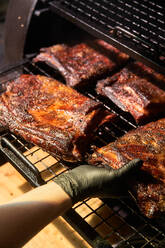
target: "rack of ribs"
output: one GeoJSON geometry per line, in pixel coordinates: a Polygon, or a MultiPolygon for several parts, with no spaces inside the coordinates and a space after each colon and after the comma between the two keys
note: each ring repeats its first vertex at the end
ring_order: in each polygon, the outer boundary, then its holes
{"type": "Polygon", "coordinates": [[[98,127],[105,122],[113,119],[115,115],[104,109],[102,105],[79,93],[75,90],[53,79],[44,76],[36,75],[21,75],[20,77],[8,83],[6,91],[0,96],[0,124],[8,128],[12,132],[23,137],[25,140],[29,141],[42,148],[54,156],[58,157],[61,159],[71,162],[81,161],[87,147],[91,140],[93,134],[98,127]]]}
{"type": "Polygon", "coordinates": [[[152,120],[152,118],[157,116],[163,114],[165,106],[165,77],[139,62],[134,62],[136,63],[131,63],[126,67],[112,77],[109,77],[104,80],[100,80],[97,84],[96,89],[97,93],[107,97],[111,100],[120,108],[124,111],[129,112],[133,117],[137,123],[143,123],[152,120]]]}
{"type": "Polygon", "coordinates": [[[45,62],[52,67],[56,69],[61,73],[65,80],[68,86],[75,87],[79,87],[83,86],[87,84],[91,84],[95,80],[101,78],[101,76],[106,75],[114,70],[119,66],[126,63],[129,57],[129,56],[121,52],[117,49],[105,42],[101,40],[95,40],[95,41],[77,44],[73,46],[69,46],[65,44],[60,44],[56,45],[46,48],[41,48],[39,54],[32,60],[35,62],[45,62]]]}
{"type": "Polygon", "coordinates": [[[110,143],[103,147],[99,148],[94,152],[89,160],[89,163],[95,165],[109,167],[109,166],[114,169],[117,169],[123,166],[130,161],[136,158],[143,160],[143,164],[141,168],[140,175],[132,182],[131,180],[131,189],[137,199],[138,204],[143,213],[148,217],[153,217],[165,212],[165,118],[159,120],[145,125],[131,131],[119,138],[114,142],[110,143]]]}

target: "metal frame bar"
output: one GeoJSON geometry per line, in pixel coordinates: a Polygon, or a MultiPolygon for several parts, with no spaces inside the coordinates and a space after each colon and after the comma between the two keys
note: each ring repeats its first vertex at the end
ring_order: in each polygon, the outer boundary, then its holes
{"type": "Polygon", "coordinates": [[[39,0],[10,0],[8,7],[6,18],[5,27],[5,59],[4,57],[5,62],[4,62],[7,66],[10,65],[18,63],[23,59],[24,53],[24,49],[26,37],[29,26],[34,9],[38,1],[39,0]]]}
{"type": "Polygon", "coordinates": [[[29,181],[33,187],[36,187],[45,184],[44,180],[41,177],[39,172],[35,166],[28,160],[24,157],[22,153],[19,152],[17,148],[15,148],[13,144],[5,137],[0,137],[0,150],[8,159],[21,175],[25,177],[25,179],[29,181]]]}

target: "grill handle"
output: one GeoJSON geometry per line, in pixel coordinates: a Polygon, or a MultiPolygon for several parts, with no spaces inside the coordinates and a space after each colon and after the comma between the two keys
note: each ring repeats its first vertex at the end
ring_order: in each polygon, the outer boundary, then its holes
{"type": "Polygon", "coordinates": [[[41,185],[45,184],[44,180],[42,179],[40,174],[38,170],[24,155],[19,152],[7,138],[3,137],[1,137],[0,140],[0,150],[8,159],[19,173],[31,183],[33,187],[37,187],[41,185]]]}

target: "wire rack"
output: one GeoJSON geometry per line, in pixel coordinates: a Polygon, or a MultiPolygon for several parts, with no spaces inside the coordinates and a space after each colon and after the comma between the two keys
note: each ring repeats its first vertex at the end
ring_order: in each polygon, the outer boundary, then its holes
{"type": "MultiPolygon", "coordinates": [[[[117,200],[92,198],[78,203],[63,216],[80,235],[93,247],[127,247],[136,248],[165,247],[165,229],[164,220],[149,220],[142,216],[133,200],[129,199],[125,200],[117,200]]],[[[35,146],[1,128],[0,149],[2,153],[21,174],[35,187],[49,182],[55,179],[56,176],[70,169],[66,163],[51,156],[40,148],[35,146]]],[[[117,113],[118,117],[111,126],[106,125],[98,130],[94,143],[95,145],[100,146],[112,141],[132,129],[136,127],[136,125],[128,114],[123,112],[116,107],[111,101],[103,102],[105,108],[110,108],[113,112],[117,113]]],[[[35,74],[40,74],[57,78],[59,77],[54,70],[45,65],[39,66],[34,64],[29,61],[18,67],[10,70],[0,75],[1,85],[1,92],[5,90],[5,85],[6,81],[16,78],[22,73],[35,74]]],[[[98,101],[103,101],[95,93],[91,91],[86,91],[83,93],[98,101]]]]}
{"type": "Polygon", "coordinates": [[[163,1],[135,0],[131,1],[127,0],[86,0],[56,0],[49,3],[51,4],[52,10],[65,18],[96,36],[105,40],[136,59],[140,60],[153,68],[165,73],[165,5],[163,1]]]}

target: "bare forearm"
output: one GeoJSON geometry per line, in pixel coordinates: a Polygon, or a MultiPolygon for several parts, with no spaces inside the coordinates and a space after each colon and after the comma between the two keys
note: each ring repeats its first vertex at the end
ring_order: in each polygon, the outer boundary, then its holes
{"type": "Polygon", "coordinates": [[[35,189],[8,203],[0,206],[0,237],[1,235],[0,243],[0,247],[17,247],[21,247],[31,238],[36,234],[56,217],[62,214],[72,206],[72,203],[70,197],[56,184],[53,182],[35,189]]]}

